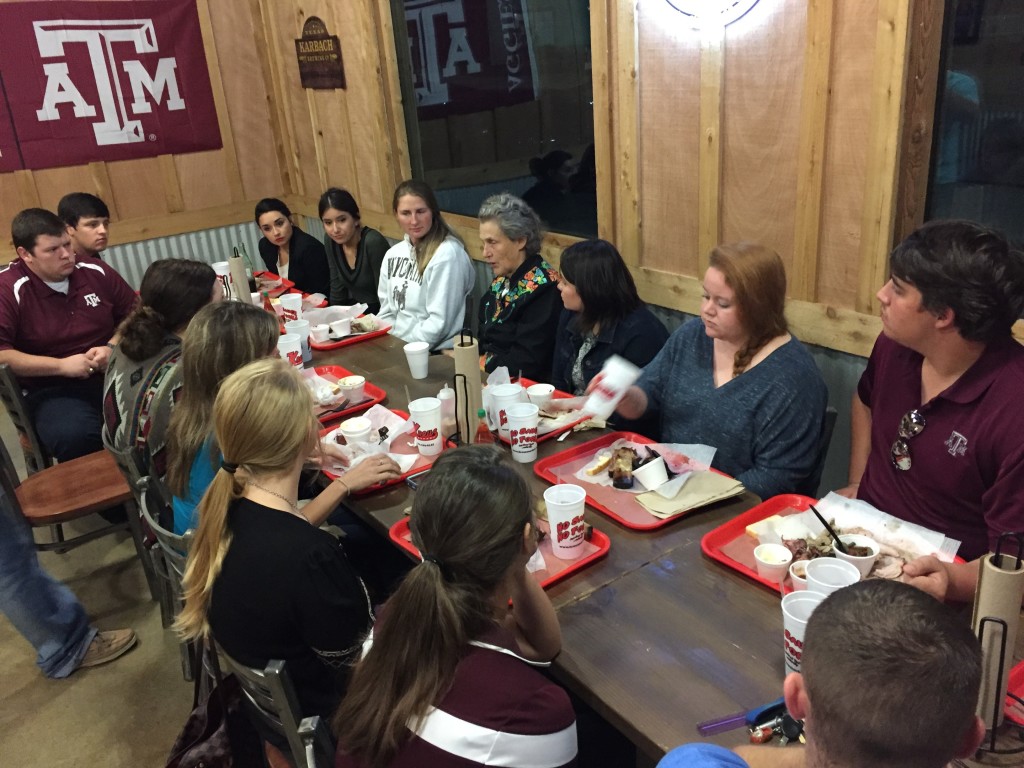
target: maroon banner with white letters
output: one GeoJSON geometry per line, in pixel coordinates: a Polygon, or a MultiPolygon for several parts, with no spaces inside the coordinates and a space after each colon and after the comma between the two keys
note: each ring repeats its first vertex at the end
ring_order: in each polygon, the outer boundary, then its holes
{"type": "Polygon", "coordinates": [[[130,0],[107,2],[56,0],[49,2],[13,2],[0,4],[0,171],[44,168],[218,149],[222,144],[195,0],[130,0]]]}

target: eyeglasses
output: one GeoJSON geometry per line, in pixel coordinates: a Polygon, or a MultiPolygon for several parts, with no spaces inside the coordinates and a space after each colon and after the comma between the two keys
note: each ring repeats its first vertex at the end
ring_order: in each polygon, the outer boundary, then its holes
{"type": "Polygon", "coordinates": [[[891,459],[893,466],[902,471],[909,471],[912,465],[909,443],[910,439],[919,435],[926,428],[926,421],[923,415],[915,408],[903,415],[900,421],[897,438],[893,443],[891,449],[891,459]]]}

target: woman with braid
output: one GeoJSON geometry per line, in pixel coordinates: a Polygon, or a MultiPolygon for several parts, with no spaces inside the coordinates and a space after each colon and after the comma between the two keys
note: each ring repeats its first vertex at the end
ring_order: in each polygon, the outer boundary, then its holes
{"type": "Polygon", "coordinates": [[[777,252],[758,244],[745,242],[713,248],[704,278],[700,317],[681,325],[622,400],[617,411],[626,418],[637,419],[653,407],[659,410],[664,442],[708,444],[717,448],[713,466],[738,479],[751,491],[764,499],[783,493],[814,493],[816,489],[805,487],[818,458],[818,445],[828,395],[823,379],[807,349],[789,333],[784,313],[786,282],[783,264],[777,252]]]}
{"type": "Polygon", "coordinates": [[[560,649],[561,634],[553,607],[526,565],[537,548],[537,531],[528,484],[496,447],[473,445],[441,455],[417,491],[410,516],[413,541],[423,555],[380,612],[333,723],[340,742],[335,768],[401,768],[405,767],[458,768],[479,765],[529,766],[547,768],[577,765],[576,721],[567,694],[535,668],[546,667],[560,649]]]}

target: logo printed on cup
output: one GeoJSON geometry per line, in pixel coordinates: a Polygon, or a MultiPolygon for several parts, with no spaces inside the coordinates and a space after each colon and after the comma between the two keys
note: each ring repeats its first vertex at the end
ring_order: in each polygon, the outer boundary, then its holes
{"type": "Polygon", "coordinates": [[[585,532],[584,517],[582,514],[575,517],[570,521],[562,521],[557,524],[556,540],[560,543],[569,540],[578,539],[569,546],[578,546],[582,543],[585,532]]]}
{"type": "Polygon", "coordinates": [[[521,428],[510,430],[510,439],[512,447],[519,445],[528,445],[537,441],[537,428],[521,428]]]}
{"type": "Polygon", "coordinates": [[[298,367],[302,367],[302,355],[301,350],[297,351],[291,351],[287,352],[287,359],[290,364],[298,367]]]}

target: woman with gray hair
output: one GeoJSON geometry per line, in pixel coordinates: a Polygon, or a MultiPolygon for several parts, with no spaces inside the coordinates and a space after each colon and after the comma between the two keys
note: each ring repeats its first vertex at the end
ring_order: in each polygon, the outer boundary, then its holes
{"type": "Polygon", "coordinates": [[[538,215],[523,200],[507,193],[487,197],[479,212],[479,233],[483,246],[483,255],[495,277],[480,303],[480,347],[483,354],[481,364],[487,372],[506,365],[512,377],[521,374],[536,381],[549,382],[558,317],[561,310],[556,270],[540,256],[543,233],[538,215]]]}

